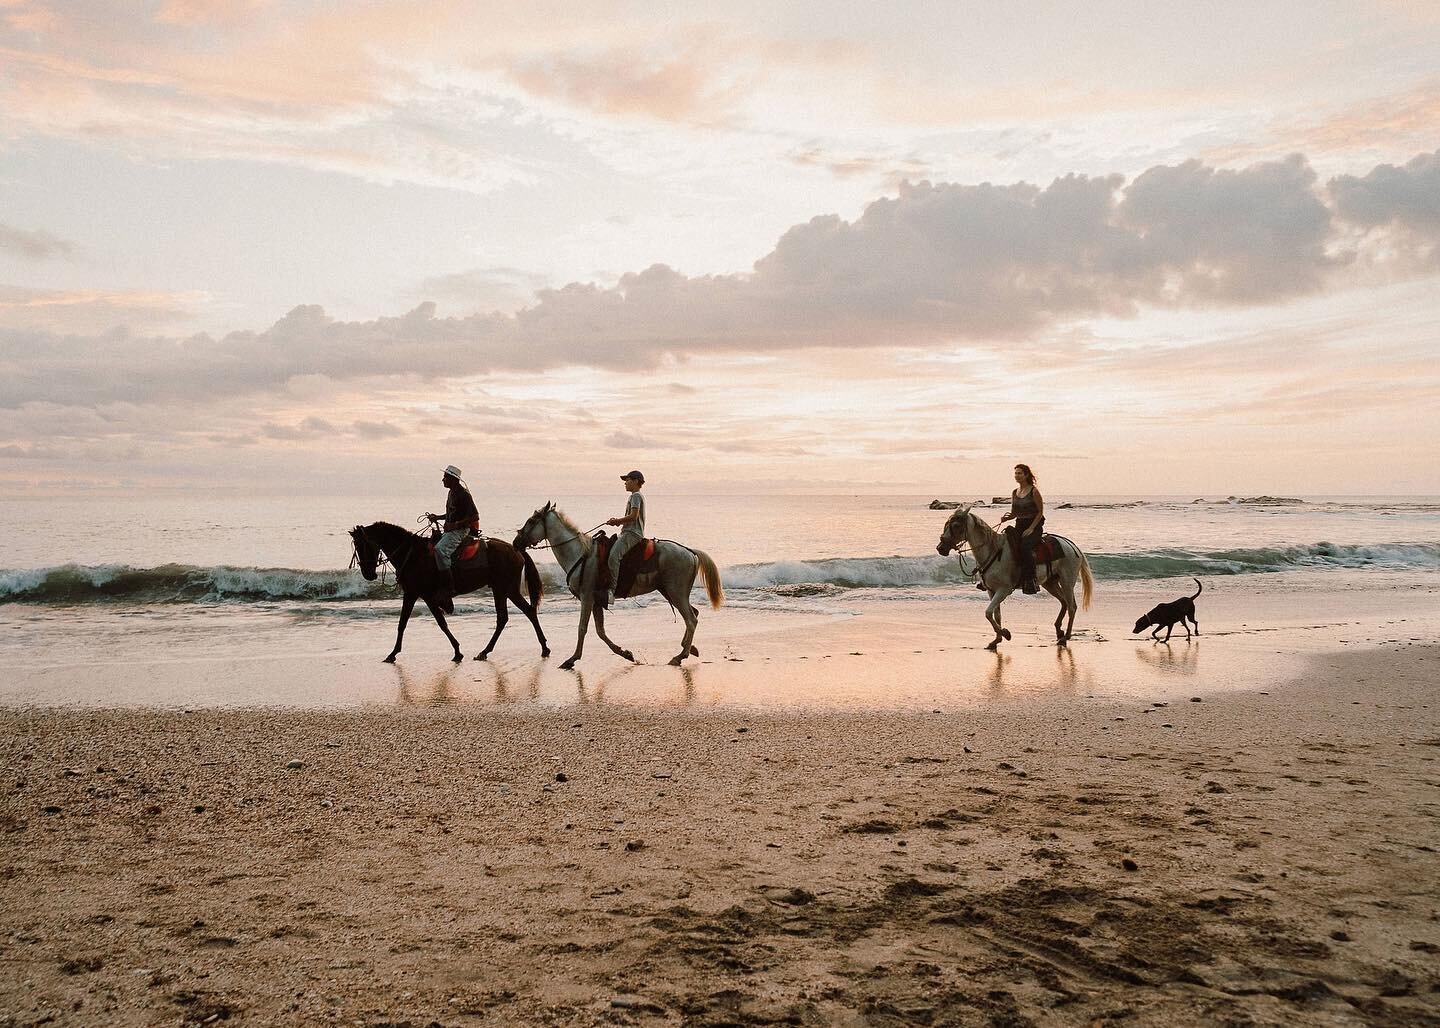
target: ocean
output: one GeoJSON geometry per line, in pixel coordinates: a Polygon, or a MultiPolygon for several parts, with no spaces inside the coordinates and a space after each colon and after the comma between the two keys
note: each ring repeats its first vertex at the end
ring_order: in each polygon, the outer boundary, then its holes
{"type": "MultiPolygon", "coordinates": [[[[389,651],[398,604],[393,583],[368,583],[349,567],[351,526],[381,519],[408,526],[444,498],[437,490],[406,497],[294,498],[0,499],[0,526],[9,544],[0,559],[0,703],[271,704],[321,705],[389,702],[405,692],[367,666],[389,651]]],[[[1047,529],[1073,539],[1089,556],[1097,585],[1096,608],[1078,617],[1075,653],[1127,638],[1135,617],[1155,602],[1194,592],[1193,576],[1206,584],[1199,605],[1204,636],[1227,634],[1257,664],[1271,629],[1288,626],[1285,644],[1295,654],[1361,642],[1402,644],[1436,638],[1440,552],[1440,497],[1306,497],[1259,503],[1221,497],[1070,497],[1048,496],[1047,529]]],[[[928,509],[931,496],[695,496],[647,489],[648,532],[707,551],[721,567],[728,600],[719,612],[704,608],[696,644],[712,649],[697,666],[823,659],[822,649],[856,655],[921,651],[941,639],[970,653],[989,641],[983,601],[955,557],[940,558],[934,548],[947,512],[928,509]]],[[[535,552],[548,591],[540,613],[556,657],[541,666],[534,634],[516,611],[492,661],[511,670],[542,668],[534,698],[570,689],[552,668],[574,646],[577,605],[560,587],[561,574],[548,552],[535,552]]],[[[552,498],[583,528],[600,522],[623,508],[623,492],[611,496],[536,496],[520,502],[477,496],[486,533],[509,540],[534,507],[552,498]]],[[[667,604],[653,596],[618,603],[610,618],[611,634],[633,640],[645,665],[664,663],[679,636],[667,604]]],[[[1011,651],[1052,645],[1053,599],[1016,597],[1003,610],[1017,637],[1011,651]]],[[[401,665],[447,668],[450,649],[423,612],[409,626],[401,665]]],[[[468,655],[480,649],[494,625],[488,599],[462,596],[452,623],[468,655]]],[[[846,702],[893,704],[897,680],[868,663],[842,684],[846,702]]],[[[752,702],[772,695],[749,669],[731,666],[712,674],[714,702],[752,702]]],[[[798,674],[786,702],[832,702],[825,675],[798,674]]],[[[581,669],[618,662],[592,635],[581,669]]],[[[935,678],[937,660],[925,658],[905,686],[935,678]]],[[[1006,507],[988,504],[974,509],[994,523],[1006,507]]],[[[1129,688],[1145,686],[1132,673],[1120,675],[1129,688]]],[[[921,683],[913,702],[934,698],[921,683]]]]}

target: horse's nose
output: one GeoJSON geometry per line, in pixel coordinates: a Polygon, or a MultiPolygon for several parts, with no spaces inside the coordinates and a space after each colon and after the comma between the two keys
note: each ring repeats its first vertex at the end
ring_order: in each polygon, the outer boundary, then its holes
{"type": "Polygon", "coordinates": [[[937,553],[942,556],[946,556],[949,549],[942,544],[937,544],[936,549],[937,553]]]}

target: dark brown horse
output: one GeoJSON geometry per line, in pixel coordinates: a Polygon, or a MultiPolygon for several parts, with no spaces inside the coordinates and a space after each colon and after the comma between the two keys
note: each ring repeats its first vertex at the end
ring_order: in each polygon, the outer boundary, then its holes
{"type": "MultiPolygon", "coordinates": [[[[385,521],[356,527],[350,533],[354,548],[354,557],[365,580],[374,582],[382,556],[391,564],[404,596],[394,648],[384,661],[393,663],[401,650],[404,632],[417,599],[422,599],[454,649],[454,662],[464,660],[458,642],[448,627],[439,597],[446,591],[428,539],[385,521]]],[[[498,539],[486,539],[487,566],[479,569],[458,565],[454,571],[456,596],[490,586],[498,622],[488,645],[474,659],[485,660],[495,646],[509,619],[507,601],[513,601],[533,625],[544,657],[550,653],[537,613],[543,590],[539,572],[529,555],[498,539]],[[522,577],[529,591],[528,601],[521,591],[522,577]]]]}

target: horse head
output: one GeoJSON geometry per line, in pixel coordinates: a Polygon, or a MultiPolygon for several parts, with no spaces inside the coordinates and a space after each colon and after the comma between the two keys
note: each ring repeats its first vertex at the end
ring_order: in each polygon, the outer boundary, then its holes
{"type": "Polygon", "coordinates": [[[551,500],[544,506],[536,510],[524,524],[516,536],[512,544],[516,550],[523,550],[530,546],[542,542],[547,536],[546,518],[554,508],[554,504],[551,500]]]}
{"type": "Polygon", "coordinates": [[[946,521],[936,548],[937,552],[942,556],[948,556],[952,550],[958,549],[965,540],[968,532],[970,513],[970,504],[963,507],[956,509],[946,521]]]}
{"type": "Polygon", "coordinates": [[[357,525],[349,532],[353,547],[352,566],[358,564],[363,578],[368,581],[375,581],[377,577],[377,565],[380,553],[379,545],[368,537],[365,527],[357,525]]]}

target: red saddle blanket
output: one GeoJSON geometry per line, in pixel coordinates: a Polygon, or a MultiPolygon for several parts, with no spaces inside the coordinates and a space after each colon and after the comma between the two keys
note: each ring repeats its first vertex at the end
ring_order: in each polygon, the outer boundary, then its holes
{"type": "MultiPolygon", "coordinates": [[[[461,544],[454,555],[453,562],[454,566],[459,566],[474,561],[477,557],[482,555],[481,551],[487,540],[482,537],[468,537],[461,544]]],[[[433,562],[435,551],[435,539],[429,541],[430,556],[433,562]]]]}

